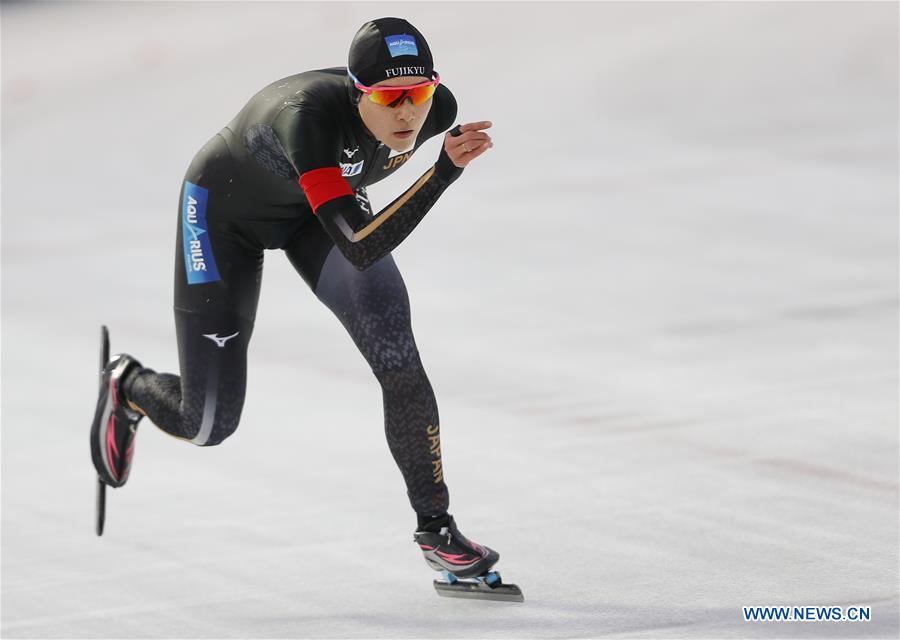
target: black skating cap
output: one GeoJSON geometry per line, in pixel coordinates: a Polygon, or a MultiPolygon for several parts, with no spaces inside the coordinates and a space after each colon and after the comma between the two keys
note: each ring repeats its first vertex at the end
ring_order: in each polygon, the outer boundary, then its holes
{"type": "Polygon", "coordinates": [[[354,37],[350,47],[347,66],[363,85],[370,86],[380,81],[399,76],[423,76],[431,78],[433,74],[433,61],[430,49],[425,39],[417,29],[403,18],[385,17],[364,23],[354,37]]]}

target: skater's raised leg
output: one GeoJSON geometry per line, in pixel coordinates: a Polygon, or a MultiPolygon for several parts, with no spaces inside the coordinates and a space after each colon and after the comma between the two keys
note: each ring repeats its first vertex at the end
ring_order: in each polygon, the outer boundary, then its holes
{"type": "Polygon", "coordinates": [[[136,415],[145,415],[164,432],[202,446],[218,444],[234,432],[239,422],[246,389],[247,350],[253,327],[259,296],[263,261],[263,245],[253,240],[253,233],[235,234],[232,221],[243,209],[251,207],[234,190],[235,171],[223,139],[216,135],[195,158],[188,171],[180,194],[176,245],[174,307],[180,374],[158,373],[137,363],[124,371],[119,381],[123,403],[136,415]]]}
{"type": "Polygon", "coordinates": [[[176,332],[179,344],[180,376],[168,373],[160,373],[148,368],[137,369],[126,381],[126,397],[129,405],[149,417],[152,422],[169,434],[201,446],[218,445],[237,429],[245,397],[247,350],[253,327],[252,322],[240,317],[197,315],[176,309],[176,332]]]}

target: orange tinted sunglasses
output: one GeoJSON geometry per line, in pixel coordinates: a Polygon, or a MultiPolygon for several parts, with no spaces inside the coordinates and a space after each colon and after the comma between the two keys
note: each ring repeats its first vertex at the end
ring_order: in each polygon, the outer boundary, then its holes
{"type": "Polygon", "coordinates": [[[367,95],[372,102],[384,106],[395,108],[401,104],[407,97],[411,98],[414,105],[421,105],[432,97],[440,81],[440,75],[435,71],[433,80],[414,85],[396,86],[376,86],[370,87],[362,84],[348,69],[348,74],[354,82],[355,87],[367,95]]]}

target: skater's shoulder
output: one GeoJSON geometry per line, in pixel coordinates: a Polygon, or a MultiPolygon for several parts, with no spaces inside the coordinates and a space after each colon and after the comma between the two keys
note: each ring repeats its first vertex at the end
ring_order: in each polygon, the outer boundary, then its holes
{"type": "Polygon", "coordinates": [[[294,105],[306,107],[312,110],[318,108],[324,112],[341,105],[346,105],[349,87],[345,66],[327,68],[305,71],[281,78],[268,84],[260,93],[265,95],[268,100],[275,101],[280,101],[283,106],[289,106],[294,105]]]}

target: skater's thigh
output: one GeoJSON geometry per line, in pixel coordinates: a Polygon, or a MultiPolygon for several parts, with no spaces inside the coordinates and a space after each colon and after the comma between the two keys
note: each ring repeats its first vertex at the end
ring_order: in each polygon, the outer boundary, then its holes
{"type": "Polygon", "coordinates": [[[324,229],[321,223],[313,216],[304,223],[290,241],[282,248],[294,268],[303,279],[312,291],[316,290],[324,264],[329,254],[335,247],[334,242],[324,229]]]}
{"type": "Polygon", "coordinates": [[[343,255],[315,220],[316,225],[303,235],[303,240],[285,249],[293,265],[311,287],[316,295],[340,320],[376,373],[389,367],[406,366],[419,362],[410,322],[410,311],[408,295],[403,279],[392,256],[388,255],[363,271],[359,271],[343,255]]]}
{"type": "Polygon", "coordinates": [[[197,444],[218,444],[237,428],[243,405],[246,386],[247,350],[252,333],[259,296],[264,251],[241,233],[241,207],[248,206],[234,186],[236,177],[227,156],[216,155],[216,138],[203,149],[210,150],[212,158],[198,155],[185,177],[180,194],[176,246],[174,304],[182,390],[182,415],[196,434],[191,440],[197,444]]]}
{"type": "Polygon", "coordinates": [[[393,258],[390,254],[363,271],[358,270],[342,254],[317,220],[313,218],[301,228],[294,239],[283,248],[291,263],[317,297],[333,311],[339,315],[350,310],[374,313],[389,310],[398,310],[401,316],[409,316],[408,294],[402,277],[393,258]]]}
{"type": "Polygon", "coordinates": [[[263,262],[263,249],[245,229],[253,205],[245,195],[223,139],[217,135],[207,143],[191,164],[182,183],[179,199],[174,275],[175,309],[190,313],[211,316],[238,316],[253,323],[259,296],[263,262]]]}

